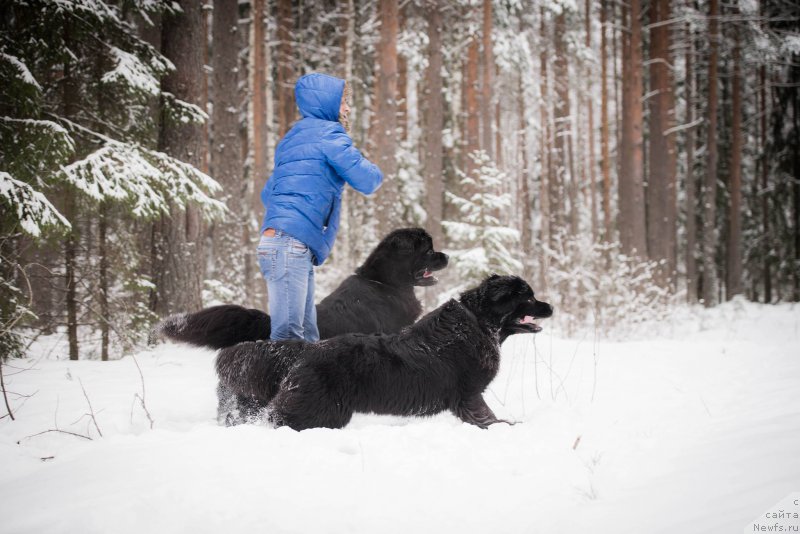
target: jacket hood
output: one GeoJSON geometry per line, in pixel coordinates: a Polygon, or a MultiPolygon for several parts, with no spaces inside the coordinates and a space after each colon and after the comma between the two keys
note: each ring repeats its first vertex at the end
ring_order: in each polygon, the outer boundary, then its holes
{"type": "Polygon", "coordinates": [[[298,108],[303,118],[310,117],[330,121],[338,121],[340,106],[345,84],[343,79],[320,73],[313,73],[300,77],[295,86],[295,97],[298,108]]]}

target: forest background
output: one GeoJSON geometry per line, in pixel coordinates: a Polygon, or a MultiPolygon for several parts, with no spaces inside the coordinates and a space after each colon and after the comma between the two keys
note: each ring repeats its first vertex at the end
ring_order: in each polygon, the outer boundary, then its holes
{"type": "Polygon", "coordinates": [[[623,335],[638,323],[666,317],[686,302],[712,306],[736,296],[769,303],[800,300],[800,2],[785,0],[584,0],[469,0],[345,1],[231,0],[163,2],[152,0],[9,0],[0,7],[0,355],[21,355],[40,334],[64,334],[71,359],[117,357],[145,341],[150,326],[160,317],[224,301],[266,309],[265,289],[253,254],[263,210],[258,195],[271,170],[275,144],[297,118],[292,86],[299,76],[316,70],[347,79],[353,90],[351,136],[386,175],[383,187],[370,199],[346,190],[340,235],[330,260],[317,271],[320,298],[357,266],[382,235],[399,226],[424,226],[453,259],[440,284],[423,295],[429,307],[492,271],[524,275],[544,299],[555,303],[559,327],[623,335]]]}

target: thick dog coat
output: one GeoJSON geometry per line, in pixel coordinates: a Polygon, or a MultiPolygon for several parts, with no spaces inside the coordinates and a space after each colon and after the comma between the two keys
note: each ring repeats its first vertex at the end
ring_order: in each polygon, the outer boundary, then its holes
{"type": "Polygon", "coordinates": [[[399,334],[389,335],[350,334],[311,344],[300,341],[247,342],[222,350],[216,361],[221,385],[264,406],[263,414],[276,426],[286,425],[297,430],[315,427],[340,428],[348,424],[354,412],[422,416],[449,410],[465,422],[484,427],[499,421],[485,403],[482,393],[495,376],[499,366],[501,330],[509,334],[541,331],[534,319],[552,316],[552,306],[536,301],[529,285],[519,277],[492,275],[476,288],[462,293],[459,300],[451,300],[399,334]]]}

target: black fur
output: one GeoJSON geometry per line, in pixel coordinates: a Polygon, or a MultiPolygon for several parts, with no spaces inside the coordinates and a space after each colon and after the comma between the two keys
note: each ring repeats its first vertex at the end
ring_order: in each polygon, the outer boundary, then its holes
{"type": "MultiPolygon", "coordinates": [[[[438,281],[430,273],[447,267],[448,256],[434,250],[430,235],[420,227],[394,230],[382,240],[363,264],[334,291],[317,305],[318,327],[322,339],[349,332],[378,333],[395,333],[414,322],[420,315],[422,308],[414,293],[414,286],[430,286],[438,281]]],[[[162,337],[199,346],[218,349],[232,346],[241,342],[269,339],[271,325],[269,315],[257,309],[249,309],[236,305],[227,304],[207,308],[195,313],[173,315],[160,322],[151,333],[151,343],[162,337]]]]}
{"type": "Polygon", "coordinates": [[[476,288],[462,293],[459,300],[451,300],[399,334],[389,335],[348,334],[312,344],[299,341],[271,342],[245,342],[219,352],[216,365],[221,385],[253,400],[255,408],[263,408],[271,423],[299,430],[315,427],[341,428],[349,422],[354,412],[423,416],[449,410],[465,422],[484,428],[499,421],[483,400],[482,393],[498,372],[501,333],[535,332],[541,330],[531,319],[552,316],[552,306],[536,301],[529,285],[519,277],[492,275],[476,288]]]}

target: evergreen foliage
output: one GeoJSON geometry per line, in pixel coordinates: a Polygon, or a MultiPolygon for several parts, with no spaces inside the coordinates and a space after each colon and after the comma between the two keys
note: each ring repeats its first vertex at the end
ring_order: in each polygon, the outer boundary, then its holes
{"type": "Polygon", "coordinates": [[[458,219],[442,221],[447,236],[452,269],[456,272],[455,278],[462,281],[450,293],[458,293],[472,284],[474,280],[482,279],[492,273],[503,274],[520,273],[523,267],[518,255],[520,232],[501,223],[500,215],[511,207],[511,195],[500,191],[502,184],[508,179],[504,172],[498,169],[486,153],[479,151],[470,155],[476,166],[470,175],[460,172],[460,186],[470,194],[462,197],[448,191],[445,196],[458,212],[458,219]]]}
{"type": "MultiPolygon", "coordinates": [[[[132,20],[151,25],[151,15],[174,9],[169,3],[153,2],[114,3],[101,0],[61,0],[57,2],[12,0],[3,6],[4,23],[0,37],[0,170],[0,203],[3,207],[0,234],[3,245],[2,312],[2,335],[7,337],[10,323],[20,327],[19,317],[29,313],[21,304],[21,296],[30,292],[19,288],[20,275],[26,268],[21,253],[24,248],[54,246],[42,240],[53,228],[66,231],[81,249],[99,246],[106,252],[103,261],[112,276],[106,287],[99,288],[92,280],[83,285],[86,322],[100,326],[111,320],[94,311],[93,301],[101,291],[105,301],[118,299],[120,309],[136,308],[148,294],[124,289],[139,286],[136,266],[142,267],[143,258],[129,251],[130,229],[135,219],[145,219],[169,213],[170,206],[200,205],[209,217],[222,215],[225,207],[211,196],[220,189],[214,180],[197,169],[150,147],[157,118],[152,105],[163,97],[163,120],[204,121],[207,117],[201,109],[160,92],[160,79],[175,67],[142,38],[132,20]],[[101,244],[92,228],[100,224],[109,226],[101,244]],[[69,204],[74,191],[81,196],[77,202],[69,204]]],[[[90,278],[99,264],[89,257],[78,274],[90,278]]]]}

